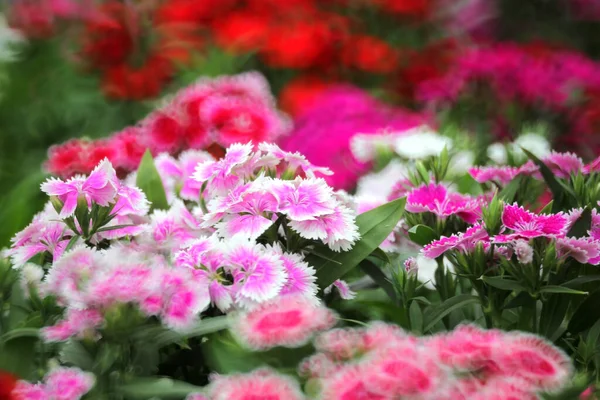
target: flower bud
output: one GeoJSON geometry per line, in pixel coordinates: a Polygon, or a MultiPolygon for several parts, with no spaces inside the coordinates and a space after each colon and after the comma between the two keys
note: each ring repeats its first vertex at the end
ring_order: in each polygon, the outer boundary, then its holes
{"type": "Polygon", "coordinates": [[[523,264],[527,264],[533,262],[533,249],[526,240],[518,240],[514,246],[515,253],[518,261],[523,264]]]}

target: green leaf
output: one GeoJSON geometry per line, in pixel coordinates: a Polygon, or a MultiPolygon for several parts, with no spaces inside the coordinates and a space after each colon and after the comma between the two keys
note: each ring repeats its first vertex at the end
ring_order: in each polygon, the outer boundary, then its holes
{"type": "Polygon", "coordinates": [[[412,301],[409,307],[409,312],[411,331],[417,334],[421,334],[423,331],[423,314],[418,302],[416,301],[412,301]]]}
{"type": "Polygon", "coordinates": [[[565,199],[570,198],[571,201],[567,200],[567,205],[576,205],[576,195],[570,188],[559,181],[545,163],[532,153],[521,146],[522,151],[527,155],[529,159],[533,161],[539,168],[543,178],[553,195],[553,211],[555,212],[562,208],[566,204],[561,204],[565,199]]]}
{"type": "Polygon", "coordinates": [[[142,399],[146,400],[150,398],[166,398],[164,399],[175,398],[180,399],[191,393],[197,392],[201,392],[204,388],[184,382],[174,380],[167,378],[138,378],[130,383],[122,385],[117,389],[129,399],[142,399]]]}
{"type": "Polygon", "coordinates": [[[472,304],[480,304],[480,299],[476,296],[468,294],[463,294],[461,295],[455,296],[448,299],[441,304],[428,310],[424,318],[426,322],[423,332],[429,332],[440,320],[453,311],[472,304]]]}
{"type": "Polygon", "coordinates": [[[600,275],[583,275],[585,276],[580,276],[564,283],[561,285],[563,286],[571,288],[577,288],[582,286],[585,284],[593,282],[600,281],[600,275]]]}
{"type": "Polygon", "coordinates": [[[397,225],[403,214],[406,198],[401,198],[388,203],[362,214],[357,217],[356,221],[361,237],[355,244],[351,250],[347,252],[335,252],[327,248],[320,249],[320,252],[326,259],[312,255],[307,256],[307,262],[317,268],[316,274],[320,288],[326,288],[349,271],[355,267],[378,248],[380,244],[384,241],[397,225]]]}
{"type": "Polygon", "coordinates": [[[4,343],[0,348],[0,370],[4,370],[12,373],[23,379],[32,379],[35,374],[36,346],[38,339],[37,337],[18,337],[4,343]]]}
{"type": "Polygon", "coordinates": [[[92,370],[94,365],[94,361],[91,355],[85,348],[82,343],[76,340],[70,340],[63,346],[60,352],[59,357],[62,363],[64,363],[76,366],[84,370],[92,370]]]}
{"type": "Polygon", "coordinates": [[[515,199],[516,195],[518,191],[522,186],[523,178],[519,176],[514,179],[506,186],[499,193],[498,197],[503,200],[507,203],[512,203],[515,199]]]}
{"type": "Polygon", "coordinates": [[[361,269],[374,280],[376,284],[382,288],[394,303],[397,303],[397,297],[396,292],[391,282],[379,266],[371,262],[367,259],[362,261],[359,265],[361,269]]]}
{"type": "Polygon", "coordinates": [[[583,211],[581,215],[573,225],[567,234],[568,237],[574,237],[578,238],[582,237],[587,236],[587,232],[591,229],[591,220],[592,216],[591,209],[588,205],[583,211]]]}
{"type": "Polygon", "coordinates": [[[527,291],[527,288],[520,283],[516,281],[509,279],[501,277],[495,277],[481,276],[480,279],[481,280],[490,286],[500,289],[504,290],[520,292],[521,291],[527,291]]]}
{"type": "Polygon", "coordinates": [[[39,329],[35,328],[18,328],[7,332],[0,337],[0,344],[5,343],[14,339],[22,337],[39,338],[39,329]]]}
{"type": "Polygon", "coordinates": [[[549,285],[541,288],[539,292],[542,293],[559,293],[568,294],[583,295],[587,295],[588,293],[589,292],[581,291],[562,286],[554,285],[549,285]]]}
{"type": "Polygon", "coordinates": [[[586,330],[596,323],[600,318],[600,307],[598,306],[600,303],[600,291],[596,291],[587,297],[579,306],[571,318],[568,327],[568,331],[573,334],[577,334],[586,330]]]}
{"type": "Polygon", "coordinates": [[[163,184],[159,174],[155,166],[153,158],[149,150],[146,150],[142,159],[137,173],[136,184],[146,195],[151,204],[151,209],[168,209],[168,204],[163,184]]]}
{"type": "Polygon", "coordinates": [[[103,227],[96,230],[97,233],[114,230],[119,229],[128,228],[126,227],[137,226],[134,224],[121,224],[123,225],[119,225],[107,226],[103,227]]]}
{"type": "Polygon", "coordinates": [[[410,228],[408,232],[410,240],[419,245],[424,246],[430,243],[439,238],[437,234],[429,227],[425,225],[416,225],[410,228]]]}
{"type": "Polygon", "coordinates": [[[553,206],[554,201],[552,200],[546,204],[541,210],[539,213],[540,214],[548,214],[552,212],[553,206]]]}

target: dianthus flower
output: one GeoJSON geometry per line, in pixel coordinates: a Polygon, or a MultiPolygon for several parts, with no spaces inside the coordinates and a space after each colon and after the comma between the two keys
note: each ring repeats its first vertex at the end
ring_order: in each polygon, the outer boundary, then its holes
{"type": "Polygon", "coordinates": [[[95,377],[90,373],[84,372],[76,368],[71,368],[59,367],[49,372],[41,383],[33,384],[26,381],[18,381],[12,393],[13,398],[20,400],[43,400],[47,399],[58,400],[79,400],[84,395],[91,390],[95,383],[95,377]]]}
{"type": "Polygon", "coordinates": [[[232,327],[233,331],[242,343],[253,349],[263,350],[277,346],[298,347],[307,342],[313,334],[319,331],[331,328],[335,323],[335,314],[323,306],[311,304],[305,299],[299,296],[284,296],[277,300],[262,305],[249,311],[243,312],[236,316],[232,327]]]}
{"type": "Polygon", "coordinates": [[[540,237],[560,237],[566,235],[567,219],[562,213],[537,215],[526,210],[515,203],[512,205],[505,205],[502,215],[502,222],[505,228],[513,231],[514,233],[503,234],[494,236],[494,242],[503,243],[517,239],[530,239],[540,237]]]}
{"type": "Polygon", "coordinates": [[[287,376],[281,375],[268,369],[259,369],[246,374],[226,375],[218,375],[212,376],[208,391],[212,400],[245,400],[250,396],[254,396],[276,400],[300,400],[304,399],[297,382],[287,376]]]}
{"type": "Polygon", "coordinates": [[[480,203],[477,199],[456,193],[449,193],[445,186],[441,184],[431,183],[427,185],[423,185],[409,192],[406,197],[406,210],[413,213],[430,212],[441,218],[446,218],[453,215],[456,215],[468,223],[474,223],[479,219],[480,213],[480,203]]]}

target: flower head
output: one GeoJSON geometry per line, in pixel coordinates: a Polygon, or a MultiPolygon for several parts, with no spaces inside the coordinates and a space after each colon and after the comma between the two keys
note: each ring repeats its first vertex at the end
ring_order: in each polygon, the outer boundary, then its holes
{"type": "Polygon", "coordinates": [[[252,397],[267,398],[274,400],[302,400],[303,398],[297,383],[290,378],[267,369],[259,369],[250,373],[233,375],[213,376],[211,384],[209,386],[209,392],[211,400],[245,400],[252,397]]]}
{"type": "Polygon", "coordinates": [[[453,215],[457,215],[468,223],[474,223],[479,219],[480,211],[480,205],[478,200],[456,193],[449,193],[444,185],[440,184],[432,183],[420,186],[407,194],[406,210],[413,213],[430,212],[441,218],[446,218],[453,215]]]}
{"type": "Polygon", "coordinates": [[[335,323],[335,315],[329,310],[323,306],[311,304],[300,296],[284,296],[274,302],[266,303],[249,311],[239,314],[236,318],[234,324],[234,332],[244,344],[254,349],[266,349],[277,346],[297,347],[307,342],[316,332],[331,328],[335,323]]]}
{"type": "Polygon", "coordinates": [[[560,237],[566,235],[567,219],[562,213],[544,215],[537,215],[526,210],[515,203],[512,205],[505,205],[501,218],[505,227],[513,231],[514,233],[495,236],[494,241],[500,243],[505,243],[509,241],[521,238],[528,239],[539,237],[560,237]]]}

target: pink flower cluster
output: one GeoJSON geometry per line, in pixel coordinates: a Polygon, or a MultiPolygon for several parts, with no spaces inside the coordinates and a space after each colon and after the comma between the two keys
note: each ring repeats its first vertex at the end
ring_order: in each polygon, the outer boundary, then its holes
{"type": "Polygon", "coordinates": [[[502,230],[500,234],[490,237],[482,225],[476,224],[470,227],[466,231],[447,237],[442,237],[425,246],[421,252],[427,258],[437,258],[449,251],[458,251],[467,253],[473,251],[478,243],[482,243],[485,249],[489,248],[492,243],[496,245],[497,254],[511,258],[514,252],[520,262],[531,263],[532,255],[532,250],[529,244],[530,240],[540,238],[555,241],[557,254],[560,259],[570,257],[583,264],[588,263],[594,265],[600,264],[600,237],[597,233],[600,220],[594,210],[592,221],[592,229],[588,232],[589,236],[579,238],[567,237],[568,230],[581,215],[581,210],[574,210],[569,216],[562,213],[552,214],[536,214],[527,210],[515,203],[511,205],[505,205],[501,216],[502,224],[502,230]]]}
{"type": "Polygon", "coordinates": [[[60,367],[49,372],[44,378],[43,382],[33,384],[26,381],[18,381],[11,394],[11,399],[18,400],[79,400],[84,395],[91,390],[95,383],[95,379],[93,375],[75,368],[68,368],[60,367]]]}
{"type": "Polygon", "coordinates": [[[61,306],[66,307],[65,318],[53,326],[42,329],[45,341],[64,341],[73,336],[97,337],[97,330],[105,325],[105,315],[127,305],[134,305],[139,311],[141,316],[158,316],[167,327],[174,329],[186,329],[196,320],[198,315],[209,306],[210,300],[207,287],[200,281],[194,279],[190,270],[170,267],[162,257],[139,253],[130,249],[115,247],[102,252],[82,247],[68,252],[57,262],[53,264],[40,287],[41,293],[46,296],[53,295],[61,306]]]}
{"type": "MultiPolygon", "coordinates": [[[[520,167],[502,166],[494,166],[474,167],[469,169],[469,173],[478,183],[495,182],[501,186],[505,186],[518,176],[521,175],[532,176],[537,179],[542,179],[542,175],[539,171],[539,167],[531,161],[529,161],[520,167]]],[[[561,153],[552,151],[548,156],[541,159],[557,178],[568,179],[570,176],[579,174],[588,175],[600,171],[600,157],[588,164],[584,164],[583,160],[574,153],[561,153]]]]}
{"type": "Polygon", "coordinates": [[[149,209],[149,203],[144,193],[138,188],[121,183],[117,177],[114,169],[108,160],[103,160],[92,172],[88,177],[76,176],[66,181],[54,178],[49,179],[41,185],[41,189],[55,200],[47,204],[44,210],[35,216],[32,222],[12,239],[12,246],[8,253],[12,258],[13,264],[20,266],[36,255],[48,251],[56,261],[63,253],[70,239],[77,234],[81,234],[83,221],[75,219],[72,225],[67,225],[60,220],[73,217],[78,207],[84,207],[88,213],[95,207],[103,207],[109,210],[105,221],[88,221],[90,225],[99,222],[107,226],[126,225],[126,227],[96,234],[93,240],[97,241],[103,238],[112,238],[123,237],[141,232],[141,228],[132,224],[136,218],[146,215],[149,209]]]}
{"type": "Polygon", "coordinates": [[[570,360],[562,351],[538,337],[532,335],[494,330],[487,331],[475,326],[463,325],[448,333],[421,338],[413,337],[396,326],[373,322],[368,328],[354,329],[335,329],[319,335],[314,343],[318,353],[306,359],[300,366],[299,371],[303,377],[319,380],[321,389],[320,399],[328,400],[417,398],[422,399],[537,399],[536,393],[557,390],[569,381],[572,368],[570,360]]]}
{"type": "Polygon", "coordinates": [[[327,169],[315,167],[298,153],[289,153],[272,144],[262,143],[258,145],[258,151],[253,152],[251,143],[245,145],[235,144],[229,147],[224,157],[218,161],[208,161],[198,164],[196,171],[192,178],[206,186],[206,193],[211,197],[207,204],[207,213],[202,217],[204,227],[213,226],[217,227],[217,234],[222,237],[232,237],[241,236],[256,239],[283,216],[286,224],[302,238],[310,240],[320,240],[336,251],[349,250],[360,236],[355,222],[355,212],[349,206],[341,194],[336,194],[330,186],[321,178],[316,178],[316,173],[330,173],[327,169]]]}
{"type": "Polygon", "coordinates": [[[262,75],[253,72],[232,76],[226,76],[213,79],[203,79],[178,92],[159,109],[154,111],[136,125],[128,127],[105,140],[91,141],[74,140],[50,148],[46,169],[52,174],[67,178],[79,173],[88,173],[103,158],[108,158],[119,172],[129,172],[136,169],[144,152],[148,147],[154,155],[165,151],[175,156],[186,149],[208,149],[218,147],[225,147],[237,142],[260,141],[272,141],[287,133],[291,126],[287,118],[277,111],[274,99],[270,92],[268,84],[262,75]]]}
{"type": "Polygon", "coordinates": [[[500,43],[482,47],[470,47],[460,56],[444,75],[422,82],[417,90],[420,98],[430,104],[440,104],[446,102],[456,102],[462,96],[471,94],[477,82],[485,82],[497,100],[505,102],[516,101],[554,111],[563,111],[569,106],[570,94],[575,90],[596,90],[600,88],[599,65],[578,53],[570,51],[547,51],[542,54],[537,54],[526,47],[510,43],[500,43]]]}

